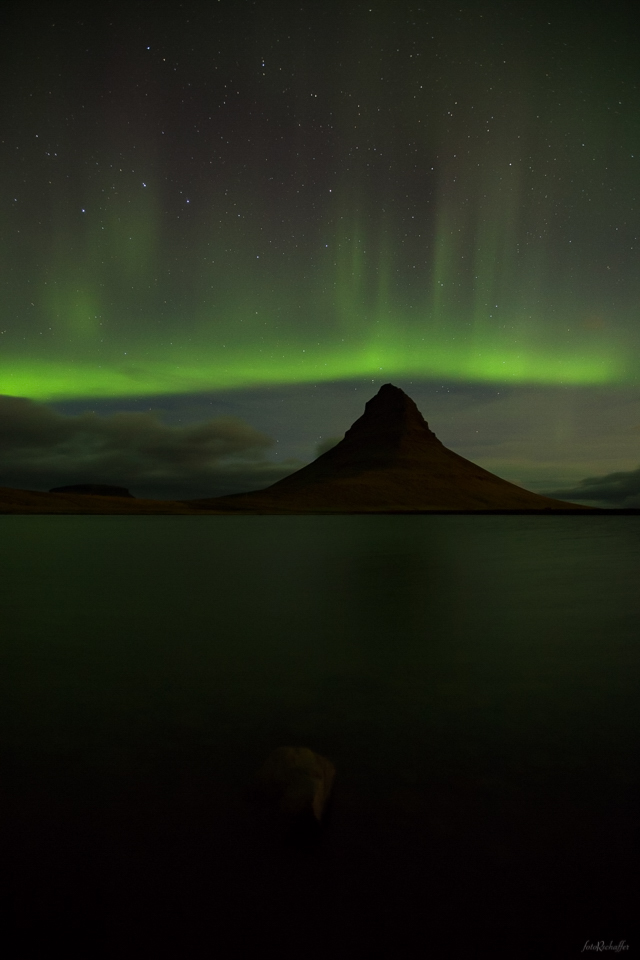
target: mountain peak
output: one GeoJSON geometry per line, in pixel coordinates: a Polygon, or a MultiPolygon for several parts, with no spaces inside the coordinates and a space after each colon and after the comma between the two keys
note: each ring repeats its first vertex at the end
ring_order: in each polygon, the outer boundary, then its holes
{"type": "Polygon", "coordinates": [[[398,387],[389,383],[382,386],[376,395],[365,404],[365,412],[351,427],[345,434],[345,441],[362,441],[375,438],[380,442],[395,443],[406,437],[412,436],[416,439],[439,442],[420,412],[414,401],[398,387]]]}

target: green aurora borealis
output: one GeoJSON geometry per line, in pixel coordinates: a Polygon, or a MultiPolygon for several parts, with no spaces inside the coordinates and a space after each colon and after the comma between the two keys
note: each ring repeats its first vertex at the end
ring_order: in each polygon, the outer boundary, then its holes
{"type": "Polygon", "coordinates": [[[355,3],[349,5],[193,4],[148,23],[145,4],[114,16],[69,12],[29,26],[16,5],[12,46],[5,63],[2,162],[0,392],[42,400],[190,393],[233,387],[395,376],[511,384],[632,384],[637,377],[640,288],[636,199],[640,153],[640,104],[633,44],[625,38],[623,18],[573,18],[571,7],[465,4],[355,3]]]}

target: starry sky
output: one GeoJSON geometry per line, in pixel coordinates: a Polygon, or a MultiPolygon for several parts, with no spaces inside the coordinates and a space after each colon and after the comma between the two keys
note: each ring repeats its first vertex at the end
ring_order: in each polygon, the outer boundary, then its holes
{"type": "Polygon", "coordinates": [[[43,489],[72,482],[114,482],[146,496],[204,496],[263,486],[307,462],[341,436],[383,382],[394,382],[413,397],[439,438],[453,449],[512,481],[605,505],[640,505],[640,60],[632,5],[617,3],[504,3],[301,0],[212,0],[167,4],[9,3],[1,44],[2,97],[0,113],[0,484],[43,489]]]}

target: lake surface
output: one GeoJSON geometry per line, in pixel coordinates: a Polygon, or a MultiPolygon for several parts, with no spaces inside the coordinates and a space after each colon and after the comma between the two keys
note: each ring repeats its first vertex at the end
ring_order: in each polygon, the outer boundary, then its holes
{"type": "Polygon", "coordinates": [[[575,955],[587,941],[630,939],[630,921],[637,904],[633,862],[639,718],[640,517],[437,516],[397,517],[0,517],[0,659],[2,674],[2,761],[4,901],[22,945],[15,957],[50,957],[58,940],[69,957],[319,957],[479,956],[488,951],[514,957],[575,955]],[[330,819],[321,837],[308,844],[290,845],[247,795],[254,770],[279,745],[305,745],[333,759],[338,771],[330,819]]]}

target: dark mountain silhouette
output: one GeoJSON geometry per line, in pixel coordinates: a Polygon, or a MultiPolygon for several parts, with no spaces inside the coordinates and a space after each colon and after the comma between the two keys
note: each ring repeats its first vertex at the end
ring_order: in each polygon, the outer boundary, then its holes
{"type": "Polygon", "coordinates": [[[283,513],[402,512],[441,510],[583,510],[587,508],[535,494],[500,478],[446,448],[430,429],[413,400],[397,387],[386,383],[366,405],[364,413],[346,433],[344,439],[304,468],[260,491],[217,498],[185,501],[189,506],[233,512],[283,513]]]}
{"type": "Polygon", "coordinates": [[[78,492],[47,492],[27,490],[0,486],[0,514],[63,514],[74,515],[85,514],[102,515],[106,514],[123,515],[157,514],[172,515],[192,515],[197,512],[182,502],[136,498],[132,496],[90,494],[78,492]]]}
{"type": "Polygon", "coordinates": [[[128,489],[123,487],[104,484],[76,484],[52,488],[48,493],[61,493],[80,494],[96,496],[115,496],[132,498],[133,496],[128,489]]]}

